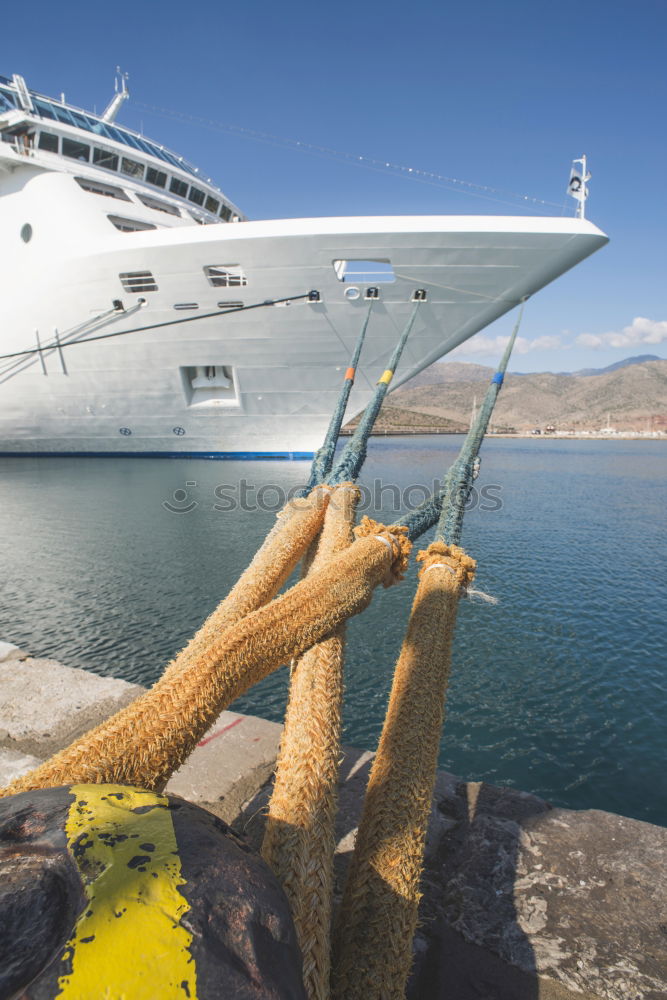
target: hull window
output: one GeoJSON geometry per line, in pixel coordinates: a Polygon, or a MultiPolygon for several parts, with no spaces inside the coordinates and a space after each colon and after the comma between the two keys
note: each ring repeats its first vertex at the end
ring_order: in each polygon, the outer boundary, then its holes
{"type": "Polygon", "coordinates": [[[150,271],[139,271],[135,272],[120,273],[119,278],[124,289],[129,292],[134,293],[153,291],[158,291],[158,286],[153,275],[150,271]]]}
{"type": "Polygon", "coordinates": [[[83,190],[100,195],[128,202],[132,201],[124,190],[114,185],[109,185],[89,178],[79,177],[75,177],[76,181],[83,190]]]}
{"type": "Polygon", "coordinates": [[[175,216],[180,217],[181,213],[178,207],[169,203],[142,193],[137,193],[137,197],[145,206],[154,210],[159,211],[175,216]]]}
{"type": "Polygon", "coordinates": [[[181,378],[187,405],[201,407],[239,406],[239,402],[237,386],[232,366],[224,365],[199,365],[180,368],[181,378]]]}
{"type": "Polygon", "coordinates": [[[336,276],[340,282],[365,283],[375,284],[379,283],[394,282],[396,277],[389,259],[378,258],[371,260],[350,259],[344,260],[336,260],[332,262],[336,276]]]}
{"type": "Polygon", "coordinates": [[[108,215],[107,217],[114,227],[118,230],[124,232],[135,232],[153,230],[157,229],[156,225],[137,220],[130,219],[114,215],[108,215]]]}
{"type": "Polygon", "coordinates": [[[226,264],[224,265],[210,265],[204,267],[204,272],[210,284],[215,287],[239,287],[248,285],[247,278],[243,268],[236,264],[226,264]]]}

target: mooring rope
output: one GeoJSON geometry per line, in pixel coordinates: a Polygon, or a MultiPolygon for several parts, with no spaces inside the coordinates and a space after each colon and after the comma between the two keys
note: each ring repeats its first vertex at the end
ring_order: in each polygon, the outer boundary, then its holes
{"type": "Polygon", "coordinates": [[[164,670],[163,678],[173,673],[182,674],[194,659],[201,655],[222,632],[274,598],[319,535],[332,492],[332,488],[321,486],[311,491],[308,497],[289,502],[279,514],[275,524],[231,591],[218,605],[187,645],[164,670]]]}
{"type": "MultiPolygon", "coordinates": [[[[388,568],[393,565],[390,581],[401,578],[411,541],[436,521],[421,516],[419,523],[397,523],[387,529],[365,517],[355,532],[358,540],[324,567],[263,608],[256,602],[270,600],[270,592],[280,584],[289,568],[306,550],[322,524],[323,515],[320,511],[308,521],[308,533],[299,533],[284,548],[285,559],[268,586],[253,579],[257,567],[245,572],[229,605],[225,602],[204,627],[205,631],[169,668],[150,691],[10,787],[10,791],[80,782],[124,782],[159,789],[186,758],[221,711],[246,690],[284,662],[300,654],[370,602],[374,587],[387,580],[388,568]]],[[[441,511],[442,498],[431,498],[431,510],[441,511]]],[[[416,314],[416,307],[400,341],[404,343],[416,314]]],[[[279,544],[280,532],[277,528],[272,543],[279,544]]],[[[271,548],[260,550],[265,562],[271,548]]],[[[400,342],[393,356],[400,356],[400,342]]]]}
{"type": "Polygon", "coordinates": [[[308,485],[299,494],[304,496],[317,485],[323,482],[331,470],[336,446],[352,387],[354,383],[357,368],[370,318],[374,300],[370,299],[368,309],[343,381],[338,400],[335,408],[322,446],[316,453],[312,462],[308,485]]]}
{"type": "MultiPolygon", "coordinates": [[[[472,484],[472,470],[491,415],[518,330],[518,321],[484,403],[446,480],[454,487],[441,496],[436,539],[416,557],[423,565],[404,641],[395,669],[385,721],[369,779],[363,810],[337,924],[333,970],[334,997],[338,1000],[402,1000],[412,960],[412,942],[416,928],[425,838],[433,791],[451,661],[451,648],[459,600],[472,584],[476,564],[459,546],[442,540],[453,522],[460,537],[465,505],[460,503],[459,489],[472,484]]],[[[424,511],[413,529],[425,530],[424,511]]]]}
{"type": "Polygon", "coordinates": [[[422,574],[395,673],[384,726],[371,771],[361,819],[337,923],[334,958],[333,995],[339,1000],[403,1000],[412,954],[426,826],[430,811],[449,670],[453,631],[460,592],[472,579],[475,564],[459,548],[448,550],[436,543],[419,556],[427,569],[432,563],[447,561],[453,572],[441,568],[422,574]]]}
{"type": "Polygon", "coordinates": [[[447,472],[442,490],[430,496],[420,505],[400,518],[396,523],[407,528],[409,538],[414,541],[439,522],[443,508],[449,511],[446,522],[441,522],[438,536],[455,545],[460,539],[463,518],[473,481],[479,469],[479,450],[484,439],[498,394],[502,385],[507,366],[521,324],[525,303],[523,299],[518,317],[498,368],[492,379],[475,421],[471,425],[457,457],[447,472]],[[457,501],[454,507],[450,502],[450,497],[457,501]]]}
{"type": "Polygon", "coordinates": [[[517,319],[497,370],[492,379],[476,418],[472,423],[458,457],[448,472],[445,482],[444,490],[449,499],[447,507],[447,516],[444,521],[440,520],[436,537],[450,544],[458,544],[461,536],[464,515],[474,480],[479,470],[479,452],[487,430],[504,378],[509,361],[522,320],[525,304],[524,299],[520,306],[517,319]]]}
{"type": "MultiPolygon", "coordinates": [[[[307,652],[293,668],[288,706],[262,852],[283,885],[289,900],[302,951],[305,988],[310,1000],[328,1000],[330,993],[330,939],[333,886],[334,824],[340,749],[344,646],[344,623],[331,635],[307,652]]],[[[351,530],[359,494],[351,482],[337,487],[327,510],[325,525],[316,551],[313,543],[304,561],[302,574],[304,578],[352,540],[351,530]]],[[[365,411],[352,449],[347,449],[339,465],[355,479],[364,461],[369,437],[416,316],[416,305],[376,390],[365,411]]],[[[372,310],[371,300],[323,445],[312,462],[309,486],[322,482],[331,470],[336,444],[372,310]]],[[[392,543],[380,535],[378,539],[392,551],[392,543]]],[[[340,483],[335,473],[331,478],[340,483]]]]}
{"type": "Polygon", "coordinates": [[[159,790],[183,762],[225,707],[264,677],[310,648],[368,605],[378,584],[390,585],[403,577],[411,545],[401,527],[388,528],[366,517],[355,530],[356,542],[269,604],[254,611],[218,635],[213,634],[209,645],[192,657],[185,672],[171,671],[139,698],[3,791],[4,795],[37,788],[76,783],[123,783],[159,790]]]}
{"type": "Polygon", "coordinates": [[[102,334],[76,340],[68,340],[54,341],[37,347],[0,355],[1,360],[43,353],[48,350],[55,350],[117,337],[154,330],[186,323],[193,323],[200,320],[225,317],[230,315],[307,299],[311,299],[315,292],[310,291],[291,296],[238,306],[227,309],[219,309],[215,312],[199,314],[192,316],[159,322],[129,329],[102,334]]]}
{"type": "MultiPolygon", "coordinates": [[[[262,627],[262,612],[268,613],[268,622],[284,600],[296,598],[308,615],[307,592],[321,572],[302,581],[267,607],[263,605],[275,594],[299,558],[307,551],[323,522],[322,510],[307,521],[309,530],[282,542],[283,525],[279,524],[239,582],[181,654],[167,668],[151,690],[35,770],[10,787],[11,791],[80,782],[124,782],[160,789],[225,707],[283,662],[303,652],[347,618],[366,607],[353,597],[362,593],[367,604],[377,583],[387,580],[386,559],[396,566],[389,579],[400,580],[410,546],[405,528],[398,526],[389,532],[380,525],[372,537],[350,547],[350,564],[337,568],[341,575],[326,597],[336,622],[317,631],[311,641],[300,647],[295,632],[293,650],[275,659],[267,656],[262,664],[255,659],[256,647],[226,661],[224,642],[255,642],[253,629],[262,627]],[[256,570],[269,564],[274,545],[283,551],[284,562],[277,562],[266,580],[259,580],[256,570]],[[137,731],[146,736],[141,754],[135,753],[137,731]],[[372,585],[368,583],[369,557],[376,570],[372,585]],[[183,703],[182,691],[191,691],[190,704],[183,703]],[[344,595],[345,579],[349,573],[350,594],[344,595]],[[159,735],[162,728],[169,736],[159,735]]],[[[392,355],[390,366],[379,381],[375,394],[364,414],[361,433],[352,438],[355,446],[345,460],[356,476],[366,452],[366,442],[416,316],[418,301],[392,355]]],[[[366,518],[354,533],[361,539],[375,523],[366,518]]],[[[271,624],[262,642],[270,646],[271,624]]],[[[338,466],[333,477],[341,483],[338,466]]],[[[336,573],[335,559],[328,568],[336,573]]],[[[293,608],[297,618],[303,613],[293,608]]]]}
{"type": "MultiPolygon", "coordinates": [[[[328,1000],[335,807],[339,754],[345,621],[368,606],[376,586],[396,582],[405,571],[412,540],[438,521],[435,540],[417,557],[423,564],[404,643],[397,662],[384,726],[371,774],[337,928],[333,981],[335,1000],[402,1000],[410,967],[426,829],[436,770],[458,602],[470,589],[476,563],[458,546],[466,500],[475,474],[479,453],[517,334],[521,315],[480,410],[448,475],[445,490],[400,522],[387,527],[364,516],[350,543],[358,492],[351,483],[340,483],[344,471],[355,478],[366,455],[367,440],[417,315],[417,303],[355,434],[326,484],[288,507],[235,587],[149,692],[0,793],[6,795],[33,789],[81,783],[120,783],[160,790],[227,705],[283,663],[297,656],[263,851],[282,882],[290,902],[304,958],[304,980],[310,1000],[328,1000]],[[284,594],[272,600],[300,558],[308,551],[321,528],[323,533],[306,577],[284,594]]],[[[354,355],[357,362],[370,314],[370,308],[354,355]]],[[[332,436],[334,446],[344,408],[338,401],[338,428],[332,436]]]]}
{"type": "Polygon", "coordinates": [[[351,438],[347,443],[335,467],[327,478],[327,482],[333,485],[348,481],[356,481],[366,457],[368,440],[399,362],[419,309],[420,301],[416,301],[409,319],[395,347],[388,366],[378,381],[373,395],[364,412],[351,438]]]}
{"type": "MultiPolygon", "coordinates": [[[[334,830],[340,753],[345,623],[305,653],[292,667],[289,698],[262,848],[262,853],[283,886],[291,909],[303,958],[303,980],[309,1000],[329,1000],[331,916],[335,838],[334,830]]],[[[359,492],[355,486],[336,487],[328,508],[318,547],[309,571],[314,572],[334,555],[350,546],[359,492]]]]}

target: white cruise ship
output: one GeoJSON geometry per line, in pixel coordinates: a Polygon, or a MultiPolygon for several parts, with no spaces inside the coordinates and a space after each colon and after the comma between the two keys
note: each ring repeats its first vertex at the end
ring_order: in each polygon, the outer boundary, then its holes
{"type": "Polygon", "coordinates": [[[215,457],[307,457],[320,446],[360,329],[372,301],[372,312],[348,416],[364,407],[418,298],[423,299],[394,384],[405,381],[602,246],[608,237],[582,217],[391,216],[250,221],[228,197],[183,158],[115,122],[126,93],[125,84],[101,116],[34,93],[17,74],[0,80],[0,235],[2,241],[0,373],[0,454],[152,455],[199,455],[215,457]]]}

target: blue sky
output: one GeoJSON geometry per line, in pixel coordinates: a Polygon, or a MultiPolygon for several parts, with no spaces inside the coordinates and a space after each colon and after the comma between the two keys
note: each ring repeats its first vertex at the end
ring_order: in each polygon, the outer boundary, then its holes
{"type": "MultiPolygon", "coordinates": [[[[527,308],[514,370],[533,371],[599,367],[641,352],[667,356],[665,137],[667,0],[593,0],[577,6],[522,0],[471,0],[467,3],[379,0],[320,4],[291,0],[276,4],[245,0],[242,4],[154,2],[94,7],[88,2],[40,3],[4,11],[1,74],[21,73],[32,88],[101,112],[111,95],[116,63],[129,72],[131,97],[119,120],[172,147],[201,167],[253,218],[353,214],[525,214],[521,202],[488,192],[489,201],[441,184],[427,184],[292,147],[157,114],[152,107],[411,167],[556,203],[559,208],[527,203],[535,214],[573,214],[574,202],[563,197],[571,160],[586,152],[592,174],[587,215],[611,236],[611,244],[535,297],[527,308]]],[[[507,316],[469,342],[456,359],[493,364],[513,323],[507,316]]]]}

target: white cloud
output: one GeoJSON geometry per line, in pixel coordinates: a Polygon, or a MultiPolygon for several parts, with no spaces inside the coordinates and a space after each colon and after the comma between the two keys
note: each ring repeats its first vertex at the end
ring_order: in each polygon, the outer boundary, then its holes
{"type": "Polygon", "coordinates": [[[631,324],[618,331],[596,334],[585,333],[578,336],[576,342],[578,346],[595,349],[603,347],[625,348],[646,345],[657,345],[667,340],[667,320],[657,321],[642,317],[636,317],[631,324]]]}
{"type": "Polygon", "coordinates": [[[546,335],[537,338],[529,343],[529,349],[558,350],[567,348],[571,345],[564,344],[562,341],[560,336],[554,335],[546,335]]]}
{"type": "MultiPolygon", "coordinates": [[[[465,342],[448,354],[448,359],[453,359],[459,356],[475,355],[479,356],[492,355],[496,357],[502,352],[509,342],[509,336],[502,336],[490,337],[479,334],[465,342]]],[[[534,350],[559,350],[566,347],[559,336],[543,336],[532,340],[522,337],[517,337],[514,349],[514,354],[524,355],[534,350]]]]}

